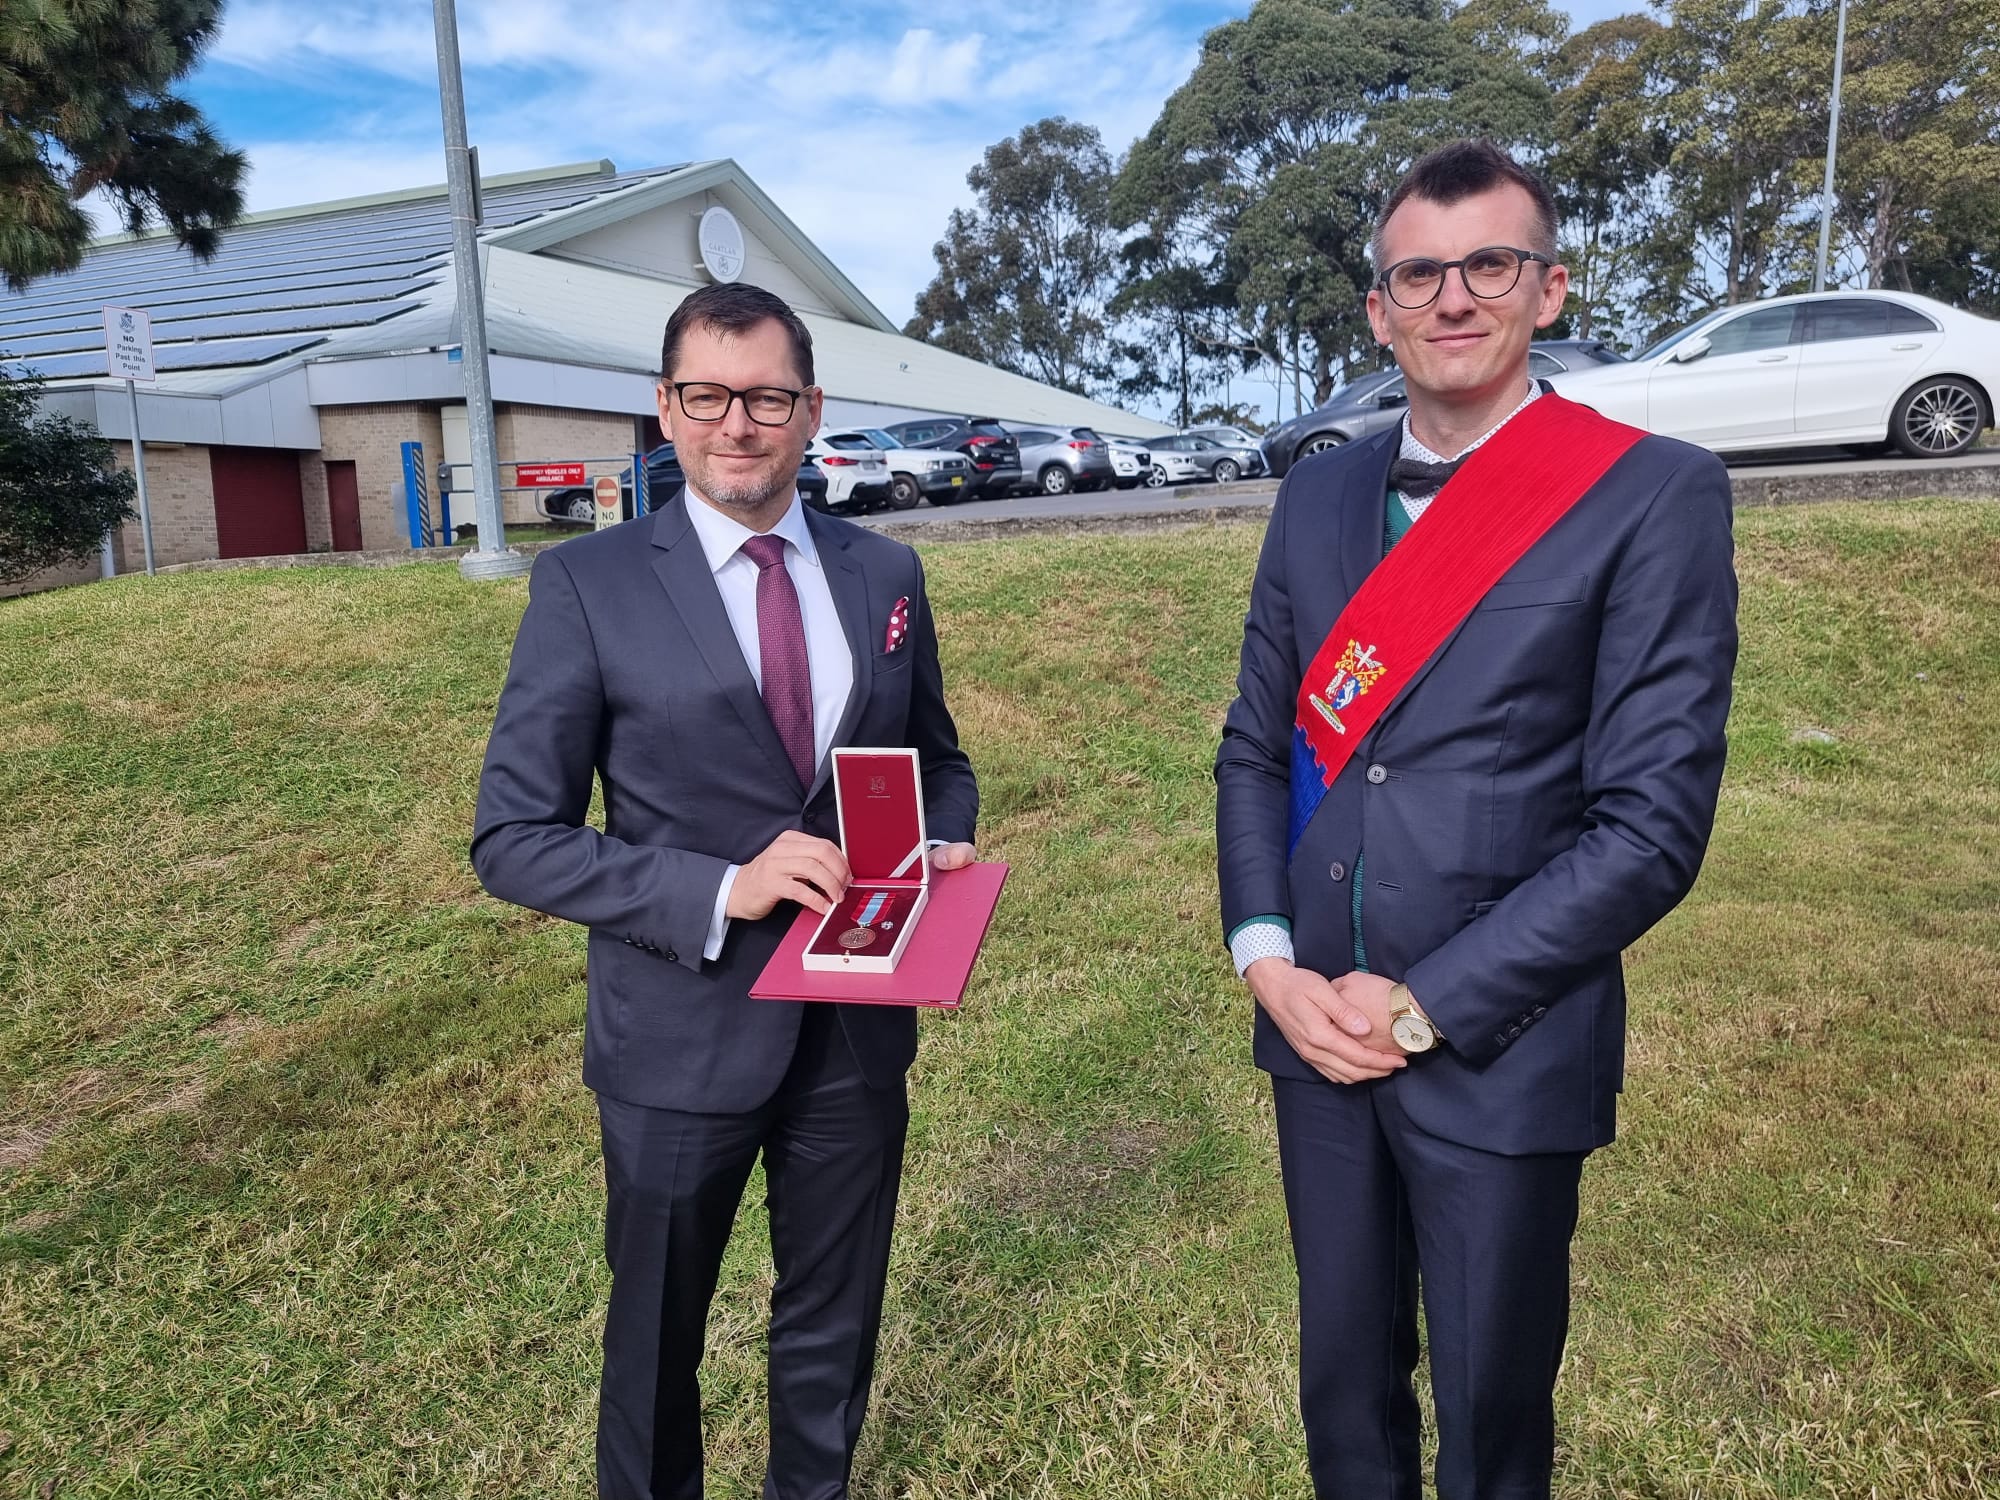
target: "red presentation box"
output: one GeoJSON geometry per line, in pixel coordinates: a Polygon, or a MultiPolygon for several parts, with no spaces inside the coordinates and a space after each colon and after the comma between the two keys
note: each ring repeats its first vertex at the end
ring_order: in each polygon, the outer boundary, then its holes
{"type": "Polygon", "coordinates": [[[912,940],[929,898],[931,881],[918,752],[907,748],[837,748],[832,751],[834,785],[841,846],[850,866],[851,884],[841,901],[822,919],[799,959],[803,968],[814,971],[892,974],[912,940]]]}

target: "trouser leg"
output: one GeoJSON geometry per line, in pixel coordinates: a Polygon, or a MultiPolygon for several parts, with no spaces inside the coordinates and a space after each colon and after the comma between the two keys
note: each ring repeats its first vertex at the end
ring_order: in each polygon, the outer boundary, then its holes
{"type": "Polygon", "coordinates": [[[1407,1204],[1372,1105],[1375,1086],[1272,1079],[1285,1194],[1300,1285],[1301,1409],[1317,1500],[1417,1500],[1420,1482],[1419,1409],[1410,1381],[1417,1357],[1417,1266],[1407,1204]]]}
{"type": "Polygon", "coordinates": [[[708,1310],[743,1189],[767,1125],[768,1114],[703,1115],[639,1106],[599,1096],[607,1188],[606,1253],[613,1280],[606,1321],[597,1446],[598,1483],[601,1500],[701,1500],[703,1481],[699,1371],[708,1310]]]}
{"type": "Polygon", "coordinates": [[[908,1120],[905,1089],[872,1090],[863,1080],[831,1009],[820,1006],[806,1029],[764,1154],[776,1279],[772,1297],[769,1348],[771,1443],[764,1493],[766,1500],[839,1500],[847,1495],[848,1476],[868,1401],[908,1120]]]}
{"type": "Polygon", "coordinates": [[[1568,1328],[1570,1260],[1584,1152],[1513,1157],[1484,1152],[1423,1133],[1403,1113],[1389,1090],[1379,1109],[1408,1197],[1422,1277],[1422,1296],[1439,1434],[1436,1482],[1439,1500],[1548,1500],[1554,1449],[1554,1389],[1568,1328]]]}

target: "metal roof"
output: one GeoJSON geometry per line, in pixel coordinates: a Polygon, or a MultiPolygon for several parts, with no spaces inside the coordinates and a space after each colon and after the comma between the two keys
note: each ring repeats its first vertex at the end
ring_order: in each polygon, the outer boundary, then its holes
{"type": "MultiPolygon", "coordinates": [[[[0,298],[0,349],[8,369],[32,368],[50,379],[106,377],[102,306],[137,305],[151,313],[156,366],[164,372],[252,366],[311,349],[335,334],[383,324],[416,310],[447,273],[452,242],[447,190],[440,186],[247,216],[224,235],[217,256],[205,263],[190,256],[165,231],[96,241],[82,267],[0,298]]],[[[482,185],[484,234],[498,233],[632,186],[671,177],[684,165],[623,174],[604,161],[487,179],[482,185]]]]}

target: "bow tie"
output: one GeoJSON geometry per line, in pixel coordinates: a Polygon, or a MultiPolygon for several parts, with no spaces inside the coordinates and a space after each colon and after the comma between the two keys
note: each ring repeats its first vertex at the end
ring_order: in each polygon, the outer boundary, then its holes
{"type": "Polygon", "coordinates": [[[1390,485],[1407,498],[1419,500],[1430,498],[1439,492],[1462,464],[1463,458],[1441,463],[1434,463],[1398,456],[1392,464],[1389,477],[1390,485]]]}

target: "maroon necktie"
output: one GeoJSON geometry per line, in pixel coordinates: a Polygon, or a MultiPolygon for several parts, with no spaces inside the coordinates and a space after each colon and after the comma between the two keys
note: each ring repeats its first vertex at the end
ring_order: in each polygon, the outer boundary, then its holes
{"type": "Polygon", "coordinates": [[[740,548],[759,568],[756,593],[762,696],[773,725],[792,762],[802,787],[811,788],[815,772],[813,699],[806,639],[798,596],[785,564],[785,540],[767,533],[747,539],[740,548]]]}

